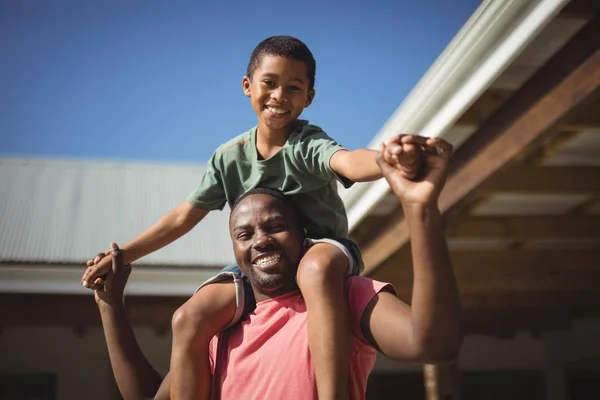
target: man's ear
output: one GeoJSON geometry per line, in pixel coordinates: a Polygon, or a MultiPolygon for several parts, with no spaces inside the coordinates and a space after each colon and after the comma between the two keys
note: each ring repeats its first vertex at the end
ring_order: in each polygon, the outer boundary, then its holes
{"type": "Polygon", "coordinates": [[[312,90],[311,88],[308,92],[307,100],[304,107],[306,108],[310,106],[314,98],[315,94],[316,93],[314,87],[312,90]]]}
{"type": "Polygon", "coordinates": [[[251,95],[251,81],[249,77],[245,76],[244,76],[242,80],[242,85],[244,93],[247,97],[250,97],[251,95]]]}

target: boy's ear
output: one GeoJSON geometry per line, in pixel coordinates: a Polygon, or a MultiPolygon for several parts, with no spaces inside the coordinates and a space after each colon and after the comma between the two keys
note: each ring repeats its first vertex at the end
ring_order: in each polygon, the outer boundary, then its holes
{"type": "Polygon", "coordinates": [[[312,89],[310,89],[308,93],[307,99],[305,104],[305,108],[310,106],[314,98],[315,94],[316,93],[314,88],[312,89]]]}
{"type": "Polygon", "coordinates": [[[250,97],[251,95],[251,81],[249,77],[245,76],[244,76],[242,80],[242,85],[244,93],[247,97],[250,97]]]}

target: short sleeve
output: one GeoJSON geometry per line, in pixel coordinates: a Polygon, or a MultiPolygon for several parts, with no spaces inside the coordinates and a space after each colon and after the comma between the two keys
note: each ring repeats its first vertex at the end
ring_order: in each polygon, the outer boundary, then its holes
{"type": "Polygon", "coordinates": [[[213,374],[214,376],[215,370],[215,355],[217,351],[218,341],[218,336],[214,336],[211,340],[209,344],[209,363],[211,374],[213,374]]]}
{"type": "Polygon", "coordinates": [[[347,188],[353,185],[353,181],[334,172],[330,165],[331,157],[337,152],[341,150],[346,150],[343,146],[336,141],[319,128],[312,125],[308,125],[304,127],[299,139],[300,149],[303,154],[300,155],[305,161],[310,172],[318,175],[323,178],[331,180],[335,179],[341,182],[347,188]]]}
{"type": "Polygon", "coordinates": [[[215,153],[208,162],[207,167],[198,186],[187,198],[188,202],[193,206],[207,211],[218,210],[222,210],[227,200],[221,174],[218,163],[218,153],[215,153]]]}
{"type": "Polygon", "coordinates": [[[366,308],[376,295],[384,290],[388,290],[395,293],[391,284],[378,281],[368,278],[360,276],[353,276],[345,279],[345,290],[348,301],[350,312],[350,320],[352,333],[363,342],[367,343],[362,332],[361,325],[362,316],[366,308]]]}

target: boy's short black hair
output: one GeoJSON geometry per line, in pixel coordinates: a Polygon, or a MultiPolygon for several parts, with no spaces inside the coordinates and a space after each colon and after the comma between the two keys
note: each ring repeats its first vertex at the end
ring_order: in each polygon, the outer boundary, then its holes
{"type": "Polygon", "coordinates": [[[289,58],[297,61],[302,62],[306,65],[307,73],[309,80],[309,90],[314,88],[316,69],[316,62],[310,50],[303,42],[296,38],[289,36],[272,36],[259,43],[253,51],[250,58],[247,69],[246,76],[251,79],[255,70],[259,67],[265,55],[279,56],[289,58]]]}

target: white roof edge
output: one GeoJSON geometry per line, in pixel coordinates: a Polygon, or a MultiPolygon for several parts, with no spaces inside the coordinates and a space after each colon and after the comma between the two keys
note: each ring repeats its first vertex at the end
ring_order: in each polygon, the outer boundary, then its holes
{"type": "MultiPolygon", "coordinates": [[[[537,2],[531,2],[527,0],[511,0],[504,1],[486,0],[476,10],[369,144],[369,148],[376,148],[380,142],[402,132],[415,132],[427,136],[442,136],[461,115],[494,81],[511,63],[540,31],[550,22],[569,0],[541,0],[537,2]]],[[[389,191],[389,187],[384,180],[373,182],[356,184],[343,195],[348,212],[350,230],[352,230],[389,191]]]]}
{"type": "MultiPolygon", "coordinates": [[[[16,265],[0,265],[0,293],[39,294],[51,294],[92,295],[91,290],[85,288],[79,283],[84,269],[71,267],[42,265],[24,266],[16,265]]],[[[200,268],[150,268],[133,266],[126,290],[126,295],[143,296],[191,296],[199,285],[217,273],[218,269],[200,268]]]]}

